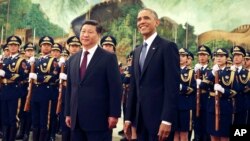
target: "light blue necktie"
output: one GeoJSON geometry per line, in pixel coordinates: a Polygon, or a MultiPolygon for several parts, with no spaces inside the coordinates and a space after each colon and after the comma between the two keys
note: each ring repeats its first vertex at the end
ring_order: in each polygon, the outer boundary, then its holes
{"type": "Polygon", "coordinates": [[[140,57],[139,63],[141,71],[142,72],[145,60],[146,56],[147,47],[147,43],[145,42],[144,41],[141,52],[140,57]]]}

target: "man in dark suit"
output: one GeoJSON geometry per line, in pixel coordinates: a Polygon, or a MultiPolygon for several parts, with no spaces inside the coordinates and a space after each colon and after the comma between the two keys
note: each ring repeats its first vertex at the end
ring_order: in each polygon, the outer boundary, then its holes
{"type": "Polygon", "coordinates": [[[116,55],[108,52],[99,47],[98,44],[101,34],[102,28],[97,21],[92,20],[88,20],[83,23],[81,30],[80,39],[83,49],[71,57],[68,62],[67,79],[66,105],[66,122],[67,126],[71,127],[72,135],[71,141],[112,141],[112,128],[115,128],[121,112],[121,101],[122,87],[116,55]]]}
{"type": "Polygon", "coordinates": [[[124,131],[127,137],[130,138],[130,134],[131,122],[135,122],[139,141],[157,141],[172,140],[173,136],[172,136],[174,128],[176,122],[177,96],[179,93],[180,78],[179,57],[178,50],[176,44],[164,39],[157,35],[156,28],[159,24],[158,16],[155,11],[145,8],[140,10],[137,17],[137,26],[140,33],[142,34],[144,41],[143,45],[136,48],[134,52],[134,56],[132,66],[133,70],[131,75],[130,92],[128,95],[127,108],[125,119],[124,131]]]}

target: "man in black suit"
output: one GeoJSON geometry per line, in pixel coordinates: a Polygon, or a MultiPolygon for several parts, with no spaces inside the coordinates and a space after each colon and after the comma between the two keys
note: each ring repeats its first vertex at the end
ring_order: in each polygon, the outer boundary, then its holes
{"type": "Polygon", "coordinates": [[[127,108],[127,112],[125,116],[124,132],[129,139],[130,137],[131,122],[135,122],[138,138],[139,141],[159,141],[172,140],[174,136],[172,136],[174,128],[176,122],[177,96],[179,93],[180,78],[179,57],[178,50],[176,44],[164,39],[157,35],[156,29],[159,24],[158,16],[155,11],[145,8],[140,10],[137,17],[137,26],[140,33],[142,34],[144,41],[143,45],[136,48],[134,52],[134,56],[132,66],[133,70],[131,75],[130,92],[128,95],[127,108]]]}
{"type": "Polygon", "coordinates": [[[72,133],[72,141],[112,141],[112,128],[115,128],[121,112],[121,101],[122,87],[116,55],[108,52],[99,47],[98,44],[101,34],[102,28],[97,21],[92,20],[88,20],[83,23],[81,30],[80,39],[83,49],[68,59],[67,67],[68,65],[67,74],[67,89],[65,101],[66,123],[71,129],[72,133]]]}

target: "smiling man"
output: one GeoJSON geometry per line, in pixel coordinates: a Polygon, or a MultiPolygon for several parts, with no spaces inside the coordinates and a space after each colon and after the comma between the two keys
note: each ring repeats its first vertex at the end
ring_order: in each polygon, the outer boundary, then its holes
{"type": "Polygon", "coordinates": [[[135,49],[132,65],[133,70],[131,74],[130,91],[128,95],[127,108],[127,112],[125,116],[125,121],[124,132],[129,140],[131,136],[130,132],[131,126],[131,122],[135,122],[139,141],[159,141],[172,140],[173,138],[172,134],[176,123],[177,105],[177,97],[179,93],[180,77],[180,64],[178,50],[176,44],[164,39],[157,35],[156,29],[160,22],[155,11],[145,8],[140,10],[137,17],[137,26],[139,31],[143,37],[143,44],[135,49]]]}

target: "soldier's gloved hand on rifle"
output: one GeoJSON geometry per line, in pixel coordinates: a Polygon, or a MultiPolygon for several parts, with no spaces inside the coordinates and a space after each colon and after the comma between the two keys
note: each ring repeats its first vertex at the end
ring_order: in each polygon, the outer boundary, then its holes
{"type": "Polygon", "coordinates": [[[217,91],[221,92],[222,93],[226,92],[225,91],[225,89],[219,84],[215,84],[214,86],[214,90],[217,91]]]}
{"type": "Polygon", "coordinates": [[[182,84],[180,84],[180,92],[182,89],[182,84]]]}
{"type": "Polygon", "coordinates": [[[212,71],[212,73],[215,77],[215,73],[220,69],[218,65],[217,64],[213,66],[212,71]]]}
{"type": "Polygon", "coordinates": [[[35,62],[35,57],[33,56],[29,58],[28,63],[30,63],[31,64],[35,62]]]}
{"type": "Polygon", "coordinates": [[[194,68],[195,73],[196,72],[202,68],[202,65],[200,64],[196,64],[194,68]]]}
{"type": "Polygon", "coordinates": [[[5,71],[1,69],[0,70],[0,76],[3,77],[5,76],[5,71]]]}
{"type": "Polygon", "coordinates": [[[60,73],[59,75],[59,79],[66,80],[67,80],[67,74],[63,73],[60,73]]]}
{"type": "Polygon", "coordinates": [[[196,85],[199,86],[200,86],[202,80],[200,79],[196,79],[196,85]]]}
{"type": "Polygon", "coordinates": [[[65,63],[65,59],[66,58],[62,57],[60,58],[58,63],[59,67],[61,67],[63,63],[64,64],[65,63]]]}
{"type": "Polygon", "coordinates": [[[32,79],[37,80],[37,74],[35,73],[29,73],[29,79],[32,79]]]}

